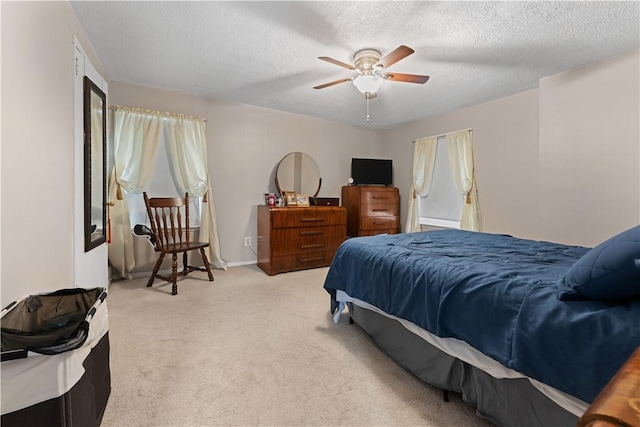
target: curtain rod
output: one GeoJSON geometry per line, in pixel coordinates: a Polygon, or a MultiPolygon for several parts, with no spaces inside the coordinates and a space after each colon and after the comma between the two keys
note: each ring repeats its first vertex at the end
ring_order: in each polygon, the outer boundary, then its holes
{"type": "MultiPolygon", "coordinates": [[[[472,131],[472,128],[466,128],[468,129],[464,129],[450,132],[442,134],[431,136],[426,138],[431,138],[435,137],[437,138],[442,137],[456,133],[466,131],[472,131]]],[[[412,143],[415,143],[416,140],[413,140],[412,143]]],[[[422,139],[424,138],[419,138],[422,139]]]]}
{"type": "Polygon", "coordinates": [[[164,112],[156,110],[147,109],[143,108],[129,107],[118,105],[110,106],[109,109],[112,110],[120,109],[125,110],[152,115],[156,115],[165,117],[180,118],[185,118],[189,119],[202,120],[203,122],[207,122],[207,119],[200,117],[191,115],[176,113],[164,112]]]}

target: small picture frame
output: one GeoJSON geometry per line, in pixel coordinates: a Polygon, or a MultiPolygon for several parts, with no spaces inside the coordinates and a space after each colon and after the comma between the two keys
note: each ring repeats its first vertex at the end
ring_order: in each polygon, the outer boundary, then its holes
{"type": "Polygon", "coordinates": [[[297,196],[295,192],[291,192],[287,191],[284,196],[285,200],[286,206],[297,206],[297,196]]]}
{"type": "Polygon", "coordinates": [[[297,206],[302,207],[306,207],[310,206],[309,195],[307,194],[297,194],[297,206]]]}

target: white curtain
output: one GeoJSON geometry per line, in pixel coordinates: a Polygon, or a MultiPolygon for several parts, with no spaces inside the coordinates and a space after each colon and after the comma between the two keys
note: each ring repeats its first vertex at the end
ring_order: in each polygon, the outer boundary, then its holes
{"type": "Polygon", "coordinates": [[[207,169],[207,153],[204,121],[199,118],[187,118],[175,115],[166,119],[166,144],[171,170],[178,194],[188,192],[190,196],[201,197],[206,193],[208,184],[207,169]]]}
{"type": "Polygon", "coordinates": [[[221,257],[214,203],[213,202],[207,164],[207,148],[204,121],[200,118],[188,116],[173,115],[166,118],[167,131],[166,136],[166,143],[171,170],[178,193],[183,194],[187,192],[192,196],[203,197],[203,203],[199,239],[210,243],[208,250],[208,258],[213,267],[227,269],[227,264],[221,257]]]}
{"type": "Polygon", "coordinates": [[[126,197],[123,197],[121,189],[133,194],[139,194],[147,187],[154,172],[157,149],[162,133],[162,119],[151,115],[145,110],[116,106],[114,110],[114,170],[110,178],[109,191],[110,242],[108,246],[108,254],[110,263],[119,273],[122,278],[129,278],[129,273],[135,266],[133,247],[133,240],[126,197]]]}
{"type": "Polygon", "coordinates": [[[464,230],[481,231],[481,219],[476,185],[475,185],[473,156],[471,142],[471,130],[465,130],[447,135],[447,141],[449,153],[449,162],[450,166],[456,186],[465,199],[462,210],[460,228],[464,230]]]}
{"type": "Polygon", "coordinates": [[[430,137],[416,140],[415,142],[413,164],[413,178],[408,199],[408,214],[405,228],[407,232],[415,232],[420,231],[420,218],[419,203],[418,196],[427,196],[430,191],[436,157],[437,141],[437,137],[430,137]]]}

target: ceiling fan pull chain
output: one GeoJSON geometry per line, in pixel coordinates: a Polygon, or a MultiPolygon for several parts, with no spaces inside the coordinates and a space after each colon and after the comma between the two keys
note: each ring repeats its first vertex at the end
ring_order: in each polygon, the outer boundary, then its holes
{"type": "Polygon", "coordinates": [[[369,104],[370,94],[368,91],[366,94],[366,110],[367,108],[366,122],[369,123],[370,121],[369,108],[369,104]]]}

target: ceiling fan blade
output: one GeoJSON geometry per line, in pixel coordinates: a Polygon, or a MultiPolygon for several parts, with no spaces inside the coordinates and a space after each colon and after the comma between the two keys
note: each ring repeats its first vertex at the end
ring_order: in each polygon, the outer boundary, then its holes
{"type": "Polygon", "coordinates": [[[319,57],[317,58],[331,63],[337,65],[351,70],[355,70],[355,68],[351,65],[344,63],[329,57],[319,57]]]}
{"type": "Polygon", "coordinates": [[[414,50],[404,45],[401,45],[393,51],[389,53],[379,60],[374,66],[379,66],[381,65],[384,69],[392,65],[410,55],[415,52],[414,50]]]}
{"type": "Polygon", "coordinates": [[[353,80],[353,78],[346,78],[342,79],[327,83],[317,86],[314,87],[314,89],[321,89],[338,84],[353,80]]]}
{"type": "Polygon", "coordinates": [[[420,75],[409,74],[397,73],[386,73],[384,76],[385,79],[393,81],[404,82],[424,84],[429,80],[430,76],[420,75]]]}

